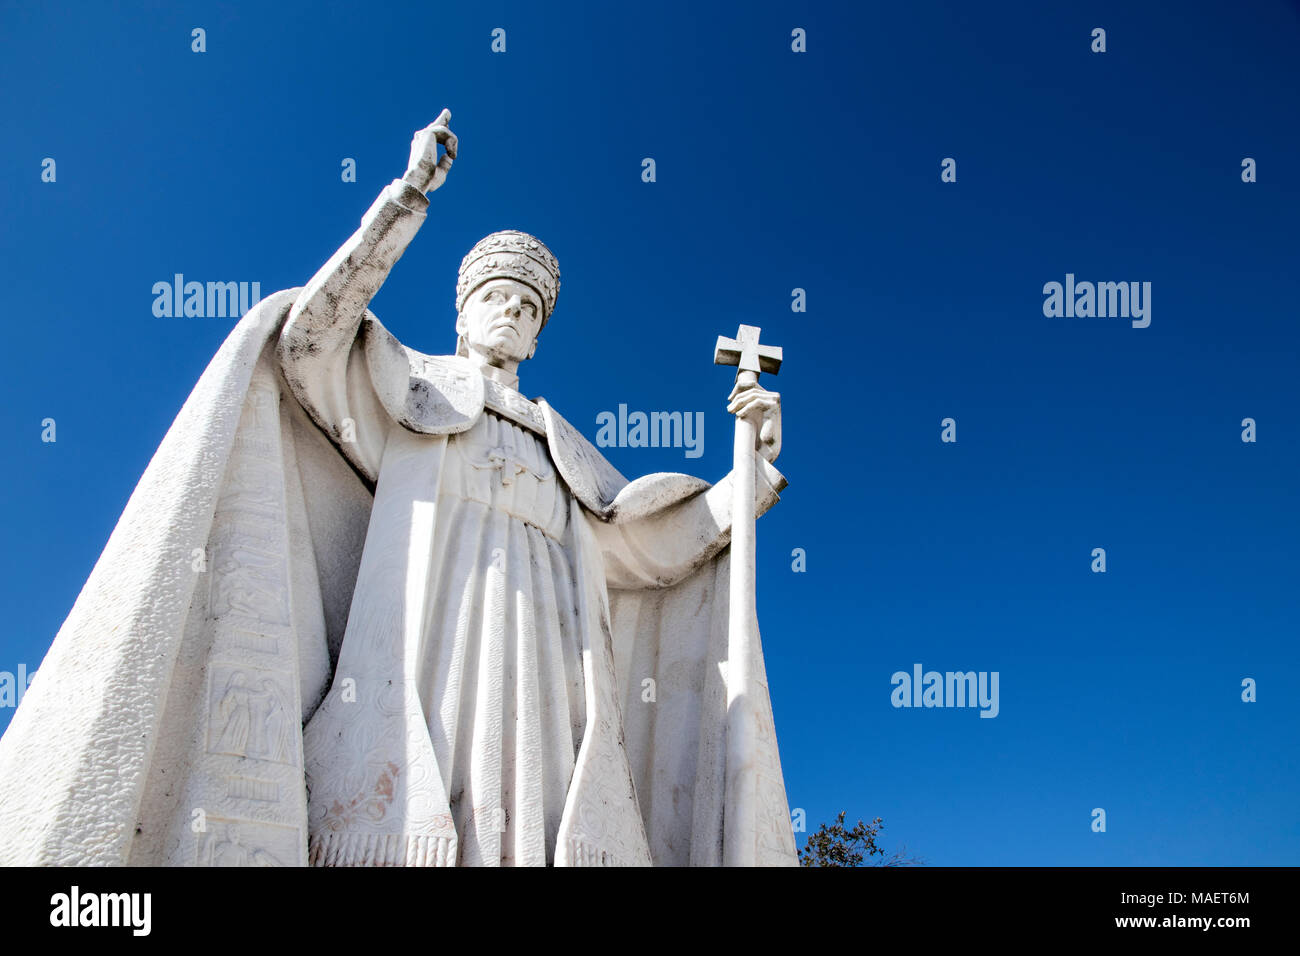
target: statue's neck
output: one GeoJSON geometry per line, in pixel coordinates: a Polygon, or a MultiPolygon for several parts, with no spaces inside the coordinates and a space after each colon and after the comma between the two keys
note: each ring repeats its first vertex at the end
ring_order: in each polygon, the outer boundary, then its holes
{"type": "MultiPolygon", "coordinates": [[[[519,376],[512,370],[492,365],[481,361],[475,362],[483,376],[504,386],[517,389],[519,376]]],[[[471,361],[475,360],[475,356],[471,354],[471,361]]]]}

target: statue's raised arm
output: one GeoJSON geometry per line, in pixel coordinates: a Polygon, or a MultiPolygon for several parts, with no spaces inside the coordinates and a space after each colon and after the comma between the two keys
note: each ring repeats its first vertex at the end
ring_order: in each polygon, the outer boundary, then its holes
{"type": "Polygon", "coordinates": [[[290,385],[312,417],[337,442],[348,441],[343,385],[349,354],[367,307],[425,220],[428,203],[426,193],[438,189],[445,181],[457,153],[457,138],[449,127],[451,112],[445,108],[433,123],[414,134],[406,174],[386,187],[363,217],[360,227],[308,282],[296,299],[279,338],[278,354],[290,385]],[[444,145],[444,156],[437,158],[438,144],[444,145]]]}

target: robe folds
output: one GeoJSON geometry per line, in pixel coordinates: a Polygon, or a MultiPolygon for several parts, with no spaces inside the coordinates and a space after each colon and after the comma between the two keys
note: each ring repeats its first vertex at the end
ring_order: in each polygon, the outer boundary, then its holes
{"type": "MultiPolygon", "coordinates": [[[[544,400],[530,403],[455,356],[424,356],[398,344],[369,312],[334,379],[312,393],[281,362],[276,343],[299,289],[264,299],[239,322],[205,372],[154,456],[0,743],[0,864],[161,865],[720,865],[724,855],[729,478],[713,485],[685,475],[659,474],[629,482],[544,400]],[[342,437],[321,427],[320,403],[356,431],[342,437]]],[[[763,865],[797,862],[760,653],[748,663],[758,694],[734,704],[751,708],[758,731],[756,821],[745,834],[763,865]]],[[[759,458],[755,514],[770,508],[785,483],[778,470],[759,458]]]]}

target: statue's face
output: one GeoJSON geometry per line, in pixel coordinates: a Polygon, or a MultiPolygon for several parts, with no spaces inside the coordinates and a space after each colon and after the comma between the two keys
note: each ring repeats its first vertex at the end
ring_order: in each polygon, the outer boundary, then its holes
{"type": "Polygon", "coordinates": [[[522,361],[532,356],[542,321],[542,304],[538,295],[531,287],[508,278],[496,278],[488,281],[474,291],[467,299],[458,318],[456,327],[458,334],[464,336],[469,349],[484,356],[493,364],[522,361]]]}

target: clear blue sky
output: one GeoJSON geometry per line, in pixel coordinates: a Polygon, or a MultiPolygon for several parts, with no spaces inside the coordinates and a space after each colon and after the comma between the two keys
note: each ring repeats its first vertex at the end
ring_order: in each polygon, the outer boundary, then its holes
{"type": "Polygon", "coordinates": [[[462,150],[422,232],[372,305],[407,345],[434,353],[453,349],[455,269],[471,244],[494,229],[524,228],[551,245],[564,272],[558,308],[521,383],[594,437],[600,410],[706,411],[704,457],[687,460],[680,449],[609,449],[626,475],[674,469],[717,480],[730,468],[729,373],[711,364],[714,338],[748,322],[783,349],[786,496],[760,524],[760,615],[790,803],[817,820],[883,816],[888,846],[904,843],[932,864],[1300,864],[1300,651],[1298,286],[1300,13],[1292,2],[1245,4],[736,4],[421,4],[13,3],[0,10],[0,248],[6,304],[1,415],[6,444],[0,671],[38,665],[156,446],[232,321],[154,318],[152,284],[173,277],[260,282],[263,293],[304,283],[354,228],[380,189],[404,170],[411,133],[450,106],[462,150]],[[891,708],[890,674],[919,662],[932,669],[1000,672],[1000,716],[979,720],[976,710],[891,708]],[[1044,317],[1042,285],[1065,278],[1153,283],[1150,328],[1117,319],[1044,317]],[[940,443],[942,418],[957,419],[958,443],[940,443]],[[940,183],[942,158],[956,158],[958,182],[940,183]],[[1242,157],[1257,159],[1258,183],[1241,182],[1242,157]],[[507,53],[490,52],[492,28],[507,29],[507,53]],[[1092,28],[1107,29],[1107,53],[1090,52],[1092,28]],[[792,288],[807,289],[807,313],[790,312],[792,288]],[[1242,678],[1258,681],[1258,703],[1240,701],[1242,678]],[[1090,832],[1092,808],[1107,809],[1107,833],[1090,832]],[[207,53],[191,53],[191,28],[207,30],[207,53]],[[807,29],[807,53],[790,51],[792,28],[807,29]],[[1258,442],[1240,441],[1242,418],[1258,421],[1258,442]],[[1094,547],[1107,549],[1107,573],[1090,572],[1094,547]],[[57,160],[57,182],[40,182],[42,158],[57,160]],[[45,417],[57,419],[57,444],[40,442],[45,417]],[[657,183],[641,182],[642,158],[657,160],[657,183]],[[357,160],[357,183],[340,181],[343,158],[357,160]],[[807,572],[791,571],[791,549],[806,548],[807,572]]]}

